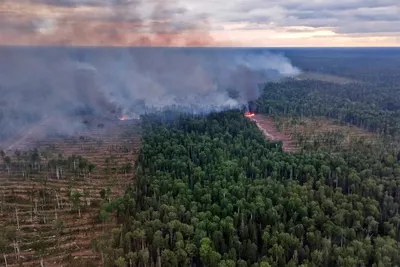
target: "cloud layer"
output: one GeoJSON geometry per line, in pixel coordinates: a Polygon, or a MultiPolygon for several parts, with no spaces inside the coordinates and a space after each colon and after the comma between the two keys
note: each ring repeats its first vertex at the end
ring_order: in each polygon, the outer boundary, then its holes
{"type": "Polygon", "coordinates": [[[201,46],[212,44],[214,40],[209,36],[207,19],[201,14],[188,12],[186,8],[176,1],[160,0],[151,1],[139,0],[109,0],[103,1],[81,0],[5,0],[0,5],[1,28],[0,32],[4,37],[2,42],[36,44],[73,45],[87,45],[96,46],[100,45],[141,46],[201,46]]]}
{"type": "Polygon", "coordinates": [[[69,45],[126,45],[198,46],[233,45],[258,46],[290,45],[294,46],[331,44],[332,45],[399,45],[400,27],[400,6],[397,0],[315,0],[311,1],[293,0],[282,1],[274,0],[199,1],[191,0],[176,1],[172,0],[50,0],[3,0],[0,4],[0,39],[3,44],[46,44],[69,45]]]}

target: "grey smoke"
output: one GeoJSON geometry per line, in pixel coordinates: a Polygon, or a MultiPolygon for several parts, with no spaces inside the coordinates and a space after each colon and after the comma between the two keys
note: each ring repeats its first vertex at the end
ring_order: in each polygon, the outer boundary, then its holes
{"type": "Polygon", "coordinates": [[[33,13],[22,20],[12,12],[4,14],[2,27],[12,33],[19,33],[21,37],[32,38],[28,43],[50,44],[52,46],[30,47],[0,47],[0,140],[12,136],[16,133],[47,118],[52,118],[50,132],[71,133],[82,126],[80,115],[87,114],[115,119],[122,114],[132,117],[147,111],[172,106],[195,112],[204,112],[236,107],[258,98],[263,83],[278,80],[283,77],[297,75],[300,71],[291,65],[288,59],[281,55],[242,50],[226,49],[160,48],[128,48],[132,46],[211,46],[215,44],[208,31],[207,18],[200,14],[194,14],[177,1],[112,0],[103,1],[85,0],[26,0],[31,3],[45,3],[48,7],[61,6],[70,10],[52,17],[41,17],[41,13],[33,13]],[[100,7],[103,12],[83,14],[74,12],[77,6],[100,7]],[[118,44],[118,48],[97,47],[89,48],[74,48],[75,44],[96,45],[118,44]]]}
{"type": "MultiPolygon", "coordinates": [[[[260,53],[256,55],[248,55],[244,53],[229,53],[218,50],[204,50],[200,51],[180,49],[144,49],[142,50],[130,50],[114,59],[105,62],[100,59],[95,59],[92,66],[97,70],[101,91],[122,108],[131,110],[135,109],[134,103],[141,102],[146,107],[163,108],[167,106],[191,106],[194,110],[198,109],[203,111],[212,107],[236,107],[258,98],[260,93],[258,85],[271,81],[276,81],[283,77],[299,75],[299,70],[291,65],[287,58],[282,56],[268,53],[260,53]],[[229,96],[228,89],[238,91],[238,98],[233,98],[229,96]]],[[[138,107],[135,112],[142,113],[142,107],[138,107]]]]}
{"type": "Polygon", "coordinates": [[[0,126],[0,136],[7,137],[22,127],[41,120],[46,117],[57,117],[57,129],[75,129],[79,119],[76,115],[82,113],[116,118],[121,110],[128,115],[140,114],[149,109],[160,109],[170,106],[190,108],[193,112],[232,108],[256,99],[259,95],[258,85],[284,77],[297,75],[300,71],[291,65],[288,59],[282,56],[269,53],[248,54],[241,51],[217,49],[116,48],[23,48],[1,47],[0,58],[6,59],[0,63],[0,91],[1,95],[0,126]],[[231,97],[229,92],[233,90],[237,92],[237,97],[231,97]]]}

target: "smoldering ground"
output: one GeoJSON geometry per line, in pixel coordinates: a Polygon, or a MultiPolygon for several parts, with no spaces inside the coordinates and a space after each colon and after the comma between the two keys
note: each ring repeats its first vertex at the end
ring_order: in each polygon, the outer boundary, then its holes
{"type": "MultiPolygon", "coordinates": [[[[235,107],[259,96],[259,84],[298,74],[299,70],[291,65],[287,58],[266,52],[253,52],[248,50],[183,48],[146,48],[146,46],[171,46],[212,45],[213,41],[208,32],[207,18],[192,15],[189,10],[172,1],[152,1],[150,7],[137,0],[92,1],[14,0],[30,4],[37,3],[45,4],[50,10],[58,12],[56,17],[44,17],[39,14],[26,15],[23,22],[25,38],[32,38],[32,43],[50,44],[52,46],[28,47],[0,47],[0,91],[1,95],[0,126],[0,138],[11,136],[27,125],[34,124],[48,117],[57,117],[50,132],[57,130],[62,133],[73,132],[81,126],[78,114],[90,114],[117,118],[119,112],[123,112],[127,115],[140,114],[149,109],[159,109],[171,106],[180,107],[195,112],[235,107]],[[73,47],[77,44],[94,44],[98,47],[73,47]],[[104,44],[116,44],[120,47],[100,47],[104,44]],[[129,46],[142,46],[139,48],[129,48],[129,46]],[[93,7],[97,12],[90,12],[93,7]]],[[[14,19],[3,20],[10,21],[4,28],[9,28],[8,32],[22,31],[14,19]]]]}

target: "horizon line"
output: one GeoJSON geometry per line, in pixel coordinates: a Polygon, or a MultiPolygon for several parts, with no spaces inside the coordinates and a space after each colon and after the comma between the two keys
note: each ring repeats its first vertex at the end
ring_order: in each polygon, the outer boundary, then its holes
{"type": "Polygon", "coordinates": [[[182,48],[191,49],[195,48],[208,49],[214,49],[218,48],[223,49],[271,49],[282,48],[299,49],[303,48],[307,49],[311,48],[316,49],[329,49],[336,48],[334,49],[349,48],[366,49],[381,48],[393,48],[400,49],[400,45],[398,46],[145,46],[135,45],[131,46],[115,45],[100,45],[96,46],[92,45],[58,45],[44,44],[40,45],[36,44],[35,45],[23,44],[17,44],[13,45],[9,44],[0,44],[0,47],[22,47],[41,48],[39,47],[48,48],[172,48],[170,49],[177,48],[184,49],[182,48]]]}

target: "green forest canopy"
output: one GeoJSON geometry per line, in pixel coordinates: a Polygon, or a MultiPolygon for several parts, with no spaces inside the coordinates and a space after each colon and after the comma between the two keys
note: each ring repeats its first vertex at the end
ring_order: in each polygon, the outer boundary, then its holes
{"type": "Polygon", "coordinates": [[[327,82],[312,80],[305,80],[299,81],[294,79],[290,79],[283,82],[277,83],[270,83],[266,85],[263,94],[257,102],[257,111],[263,113],[271,115],[302,116],[310,117],[315,116],[324,116],[336,119],[344,123],[348,123],[377,133],[399,137],[400,131],[400,86],[397,84],[381,85],[370,83],[358,83],[338,84],[327,82]]]}
{"type": "Polygon", "coordinates": [[[400,194],[400,155],[394,153],[356,152],[330,153],[314,152],[290,154],[282,152],[281,143],[268,142],[253,122],[245,118],[240,111],[229,111],[222,113],[213,113],[205,117],[182,116],[174,120],[165,120],[153,115],[143,118],[143,145],[136,168],[135,182],[122,197],[102,207],[103,218],[115,209],[120,226],[113,231],[110,237],[97,240],[94,245],[104,256],[105,266],[246,266],[398,266],[400,262],[398,243],[400,239],[400,217],[398,213],[400,194]]]}

